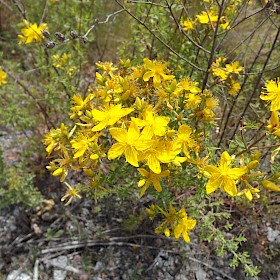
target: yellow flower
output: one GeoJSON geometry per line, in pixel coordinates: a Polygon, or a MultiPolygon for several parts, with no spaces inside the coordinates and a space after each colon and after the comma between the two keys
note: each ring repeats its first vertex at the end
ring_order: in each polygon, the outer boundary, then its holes
{"type": "Polygon", "coordinates": [[[164,138],[166,139],[155,139],[151,147],[141,153],[140,158],[142,160],[146,160],[149,167],[154,173],[159,174],[161,173],[161,168],[160,164],[163,163],[171,163],[181,151],[181,146],[180,144],[170,140],[171,139],[164,138]]]}
{"type": "Polygon", "coordinates": [[[112,77],[114,76],[113,72],[119,69],[115,67],[113,67],[113,63],[111,62],[97,62],[96,65],[98,68],[99,69],[104,71],[112,77]]]}
{"type": "Polygon", "coordinates": [[[249,199],[247,200],[252,201],[254,197],[257,198],[261,197],[257,194],[261,191],[257,188],[250,187],[250,188],[242,190],[242,191],[237,194],[238,196],[245,195],[246,199],[249,199]]]}
{"type": "Polygon", "coordinates": [[[158,234],[164,233],[166,237],[169,237],[170,235],[170,230],[169,228],[173,229],[175,224],[177,221],[178,217],[178,213],[173,207],[171,203],[170,202],[169,211],[169,212],[164,211],[163,209],[158,206],[157,207],[157,208],[164,217],[164,222],[159,225],[155,230],[155,233],[158,234]]]}
{"type": "Polygon", "coordinates": [[[6,79],[7,77],[7,73],[3,71],[1,67],[0,68],[0,85],[5,84],[7,83],[6,79]]]}
{"type": "Polygon", "coordinates": [[[127,130],[123,128],[116,128],[114,127],[109,130],[113,138],[119,141],[111,147],[108,152],[108,160],[114,159],[124,154],[127,162],[136,167],[139,167],[138,160],[138,151],[145,150],[151,146],[151,140],[143,138],[137,125],[132,121],[130,125],[127,132],[127,130]]]}
{"type": "Polygon", "coordinates": [[[168,238],[171,234],[171,231],[173,231],[173,236],[177,239],[182,235],[185,241],[186,242],[190,242],[189,233],[195,226],[196,224],[196,220],[194,220],[188,219],[186,212],[184,208],[177,212],[173,207],[171,203],[170,204],[169,211],[167,212],[158,206],[152,205],[151,208],[146,211],[151,215],[153,220],[155,215],[159,212],[160,213],[164,216],[164,221],[155,229],[155,233],[159,234],[164,233],[168,238]]]}
{"type": "Polygon", "coordinates": [[[192,132],[193,132],[191,127],[185,124],[184,124],[180,126],[178,130],[178,138],[173,142],[180,144],[184,153],[186,157],[190,157],[189,150],[189,149],[193,149],[196,145],[196,143],[192,134],[192,132]]]}
{"type": "Polygon", "coordinates": [[[230,72],[236,73],[240,73],[243,69],[243,67],[241,66],[239,66],[239,62],[237,61],[234,62],[230,64],[226,64],[226,70],[230,72]]]}
{"type": "Polygon", "coordinates": [[[81,133],[80,133],[76,135],[75,139],[71,140],[71,142],[72,148],[76,150],[73,158],[75,159],[83,156],[86,151],[90,148],[97,149],[98,147],[96,142],[97,142],[99,134],[98,134],[91,136],[86,133],[85,134],[81,133]]]}
{"type": "Polygon", "coordinates": [[[61,127],[56,129],[51,129],[48,134],[46,134],[44,141],[44,145],[46,146],[46,150],[48,154],[52,153],[52,151],[57,151],[61,149],[61,143],[62,143],[68,139],[68,129],[63,123],[59,126],[61,127]]]}
{"type": "Polygon", "coordinates": [[[74,197],[76,197],[81,198],[81,194],[80,196],[79,191],[76,187],[76,189],[71,186],[66,182],[63,183],[65,183],[67,187],[67,191],[66,193],[61,199],[62,202],[66,200],[69,196],[69,200],[66,202],[65,206],[69,205],[72,201],[74,197]]]}
{"type": "Polygon", "coordinates": [[[131,113],[135,109],[131,108],[122,108],[121,104],[114,105],[112,104],[100,111],[101,110],[94,109],[91,113],[94,120],[99,122],[99,124],[98,124],[91,129],[94,131],[100,131],[109,125],[111,126],[113,125],[123,117],[131,113]]]}
{"type": "Polygon", "coordinates": [[[188,219],[186,212],[184,208],[182,208],[178,213],[178,217],[179,215],[180,219],[174,230],[174,236],[177,240],[182,234],[183,239],[188,243],[190,242],[189,233],[195,226],[196,224],[196,220],[188,219]]]}
{"type": "Polygon", "coordinates": [[[177,88],[174,93],[177,97],[179,95],[177,94],[184,90],[188,92],[194,93],[198,93],[202,91],[201,90],[198,86],[197,88],[198,82],[195,82],[191,81],[189,77],[187,77],[179,83],[178,82],[177,88]]]}
{"type": "Polygon", "coordinates": [[[240,82],[237,82],[233,80],[232,79],[230,88],[228,92],[230,95],[234,95],[238,93],[241,87],[239,83],[240,82]]]}
{"type": "Polygon", "coordinates": [[[138,118],[132,118],[133,121],[140,127],[145,127],[143,134],[147,134],[146,135],[151,138],[154,135],[160,136],[164,136],[166,133],[168,128],[169,118],[164,116],[155,116],[152,110],[152,106],[148,106],[150,107],[146,108],[143,114],[143,120],[142,120],[138,118]]]}
{"type": "Polygon", "coordinates": [[[216,106],[217,108],[217,106],[219,102],[217,98],[212,97],[208,97],[205,101],[205,107],[209,109],[214,109],[216,106]]]}
{"type": "Polygon", "coordinates": [[[230,29],[230,25],[228,21],[227,21],[225,16],[222,16],[220,19],[220,24],[221,28],[223,28],[225,30],[230,29]]]}
{"type": "Polygon", "coordinates": [[[140,196],[141,198],[152,183],[157,192],[161,192],[162,191],[162,187],[161,186],[160,181],[162,177],[167,177],[170,173],[169,169],[161,172],[162,173],[156,174],[154,172],[145,170],[144,168],[138,168],[138,170],[143,177],[146,177],[138,182],[138,187],[143,187],[140,194],[140,196]]]}
{"type": "Polygon", "coordinates": [[[65,66],[66,66],[68,60],[69,60],[70,57],[71,56],[65,53],[64,52],[62,56],[57,55],[53,55],[52,58],[53,62],[53,66],[55,66],[57,68],[61,68],[65,66]]]}
{"type": "MultiPolygon", "coordinates": [[[[211,25],[212,23],[214,27],[215,26],[218,20],[218,15],[216,14],[212,11],[207,11],[209,12],[203,11],[202,13],[196,16],[198,20],[201,24],[209,24],[211,21],[211,25]]],[[[226,17],[224,16],[223,15],[220,19],[220,26],[225,30],[230,28],[229,22],[226,21],[226,17]]]]}
{"type": "Polygon", "coordinates": [[[164,81],[173,79],[175,77],[172,75],[167,75],[164,73],[166,69],[166,64],[164,63],[153,61],[149,60],[148,58],[144,58],[144,61],[145,67],[148,71],[147,70],[143,76],[143,80],[145,81],[149,81],[153,76],[153,83],[156,88],[161,82],[163,78],[163,82],[164,81]]]}
{"type": "Polygon", "coordinates": [[[266,86],[263,88],[267,91],[262,92],[260,97],[261,99],[266,101],[271,102],[271,103],[270,111],[276,111],[280,109],[280,87],[279,82],[280,84],[280,79],[279,77],[275,80],[271,80],[267,82],[266,81],[266,86]]]}
{"type": "Polygon", "coordinates": [[[75,72],[77,68],[74,66],[72,66],[67,69],[67,74],[70,76],[72,76],[74,72],[75,72]]]}
{"type": "Polygon", "coordinates": [[[224,57],[219,57],[221,58],[216,59],[216,61],[212,64],[211,69],[214,76],[219,77],[220,77],[222,81],[226,80],[230,73],[230,72],[222,68],[221,64],[226,60],[224,57]]]}
{"type": "Polygon", "coordinates": [[[44,39],[42,32],[43,30],[47,30],[48,28],[47,24],[43,23],[42,24],[38,26],[36,23],[32,24],[25,20],[23,20],[26,27],[26,28],[21,29],[22,34],[18,35],[19,40],[19,44],[28,44],[34,42],[32,41],[38,42],[42,42],[44,39]]]}
{"type": "Polygon", "coordinates": [[[247,171],[247,167],[244,166],[240,168],[229,168],[232,161],[232,159],[226,150],[221,156],[220,165],[217,167],[212,165],[208,165],[204,167],[204,176],[209,179],[206,186],[206,191],[208,195],[213,192],[221,186],[225,192],[232,196],[236,196],[238,193],[236,186],[236,180],[240,179],[247,171]]]}
{"type": "Polygon", "coordinates": [[[83,112],[84,111],[88,108],[89,109],[90,105],[89,107],[90,102],[93,98],[93,95],[89,93],[83,101],[83,98],[79,95],[74,94],[72,98],[72,102],[76,105],[72,107],[71,106],[71,111],[73,111],[73,114],[70,115],[70,119],[72,119],[78,116],[78,117],[82,116],[83,112]]]}
{"type": "Polygon", "coordinates": [[[182,23],[184,32],[185,31],[192,30],[194,29],[193,22],[189,19],[184,20],[182,23]]]}
{"type": "Polygon", "coordinates": [[[189,93],[188,95],[187,93],[185,104],[185,109],[189,109],[193,110],[197,108],[200,104],[202,99],[201,98],[198,94],[193,93],[189,93]]]}
{"type": "Polygon", "coordinates": [[[216,15],[213,11],[209,11],[208,13],[205,11],[202,12],[202,13],[196,16],[198,20],[201,24],[209,24],[211,20],[212,24],[215,24],[216,23],[218,19],[218,15],[216,15]]]}

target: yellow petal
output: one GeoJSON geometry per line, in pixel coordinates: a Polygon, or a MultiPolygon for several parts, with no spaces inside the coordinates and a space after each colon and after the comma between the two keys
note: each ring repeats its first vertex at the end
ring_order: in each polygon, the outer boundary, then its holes
{"type": "Polygon", "coordinates": [[[222,179],[219,177],[218,177],[215,179],[211,178],[211,180],[210,178],[206,186],[206,193],[209,194],[213,192],[219,188],[222,184],[222,179]]]}
{"type": "Polygon", "coordinates": [[[146,177],[150,176],[149,175],[149,172],[143,168],[138,168],[139,173],[143,176],[146,177]]]}
{"type": "Polygon", "coordinates": [[[161,168],[159,160],[153,155],[151,155],[148,159],[148,165],[151,170],[155,173],[157,174],[161,173],[161,168]]]}
{"type": "Polygon", "coordinates": [[[114,128],[110,128],[109,131],[113,138],[117,140],[118,142],[122,143],[126,143],[127,141],[127,133],[126,129],[122,128],[118,128],[112,127],[114,128]]]}
{"type": "Polygon", "coordinates": [[[177,240],[179,238],[183,230],[182,226],[183,225],[179,224],[175,227],[174,232],[174,236],[177,240]]]}
{"type": "Polygon", "coordinates": [[[125,145],[124,147],[123,145],[119,143],[116,143],[109,149],[108,154],[108,158],[109,160],[114,159],[122,155],[125,149],[125,145]]]}
{"type": "Polygon", "coordinates": [[[248,190],[246,192],[245,190],[245,195],[248,200],[251,201],[252,201],[253,197],[251,192],[252,191],[248,190]]]}
{"type": "Polygon", "coordinates": [[[136,149],[134,147],[128,146],[130,147],[126,147],[125,152],[126,161],[132,165],[136,167],[140,166],[139,165],[138,162],[138,158],[136,149]]]}
{"type": "Polygon", "coordinates": [[[190,242],[190,239],[187,231],[186,231],[182,233],[182,235],[184,239],[185,242],[188,243],[190,242]]]}
{"type": "Polygon", "coordinates": [[[223,181],[224,185],[224,189],[228,194],[232,196],[236,196],[238,192],[236,186],[235,181],[233,179],[229,178],[224,178],[223,181]]]}

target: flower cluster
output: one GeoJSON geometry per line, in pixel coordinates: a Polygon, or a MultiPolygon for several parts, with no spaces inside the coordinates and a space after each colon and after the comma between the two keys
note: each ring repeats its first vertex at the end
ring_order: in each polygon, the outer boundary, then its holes
{"type": "Polygon", "coordinates": [[[236,13],[236,9],[240,6],[241,2],[242,1],[236,0],[238,1],[234,0],[227,1],[227,4],[223,10],[222,14],[219,19],[219,12],[215,3],[213,3],[209,0],[204,0],[204,4],[205,10],[198,14],[192,19],[191,17],[182,20],[181,24],[184,31],[193,30],[196,28],[199,29],[201,25],[202,26],[206,26],[208,28],[212,29],[216,28],[218,22],[220,28],[223,30],[227,30],[230,29],[230,21],[229,19],[233,18],[234,14],[236,13]],[[209,3],[207,7],[205,3],[209,3]]]}
{"type": "MultiPolygon", "coordinates": [[[[73,97],[70,118],[72,126],[61,124],[60,128],[50,130],[44,141],[48,155],[52,159],[47,167],[54,176],[59,176],[61,181],[67,185],[67,192],[62,200],[69,199],[67,205],[75,197],[79,198],[82,191],[93,191],[95,198],[98,191],[106,191],[107,187],[101,183],[114,161],[126,163],[137,171],[139,181],[137,186],[140,190],[139,197],[145,196],[146,192],[159,195],[167,192],[172,193],[172,183],[184,168],[193,168],[198,178],[206,177],[205,195],[214,192],[219,188],[231,196],[237,196],[244,195],[250,200],[258,197],[259,189],[252,184],[260,174],[257,169],[259,160],[258,156],[253,156],[234,165],[234,156],[230,156],[226,151],[222,153],[220,162],[217,166],[207,162],[212,158],[203,142],[208,137],[205,133],[205,126],[212,127],[215,123],[216,118],[215,111],[219,100],[208,90],[201,91],[198,83],[187,77],[177,80],[167,67],[166,63],[145,58],[143,64],[134,67],[130,65],[130,61],[120,61],[118,67],[108,62],[95,64],[99,70],[96,74],[96,85],[89,88],[87,95],[83,97],[77,93],[73,97]],[[85,178],[83,185],[72,186],[66,181],[70,170],[81,173],[85,178]],[[108,170],[104,172],[104,164],[108,165],[108,170]]],[[[170,204],[168,211],[165,207],[154,204],[147,210],[152,219],[157,215],[163,216],[163,223],[156,229],[156,233],[163,233],[167,236],[174,236],[177,240],[181,235],[185,241],[189,242],[189,232],[195,227],[196,221],[188,218],[185,208],[179,204],[180,210],[176,211],[173,206],[179,202],[174,199],[170,204]]],[[[225,81],[234,73],[238,74],[242,69],[237,63],[227,64],[221,72],[213,68],[216,76],[225,81]]],[[[59,67],[64,63],[59,60],[59,67]]]]}
{"type": "Polygon", "coordinates": [[[68,76],[72,76],[75,72],[76,71],[76,67],[72,65],[71,64],[71,55],[64,53],[61,55],[56,54],[52,56],[52,65],[58,69],[60,69],[63,71],[65,71],[68,76]]]}
{"type": "Polygon", "coordinates": [[[164,233],[168,238],[172,233],[174,235],[175,239],[177,239],[182,235],[183,238],[186,243],[190,242],[189,232],[194,228],[196,224],[196,220],[189,219],[184,208],[178,211],[175,210],[171,204],[170,203],[169,210],[170,211],[165,211],[160,207],[153,204],[149,207],[151,208],[146,209],[147,213],[149,214],[151,219],[155,219],[153,218],[158,214],[159,214],[164,217],[164,218],[163,222],[155,229],[156,234],[160,234],[164,233]]]}
{"type": "Polygon", "coordinates": [[[233,62],[229,64],[225,63],[226,59],[224,57],[220,57],[212,64],[211,69],[213,76],[217,79],[216,83],[221,83],[226,85],[228,89],[228,93],[231,95],[236,95],[239,91],[241,87],[239,82],[238,81],[240,74],[243,69],[243,67],[239,65],[238,61],[233,62]]]}

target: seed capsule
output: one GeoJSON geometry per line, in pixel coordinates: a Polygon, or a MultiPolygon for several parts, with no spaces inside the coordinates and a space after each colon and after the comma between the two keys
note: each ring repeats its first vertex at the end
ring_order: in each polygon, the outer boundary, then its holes
{"type": "Polygon", "coordinates": [[[88,42],[88,38],[86,36],[82,36],[80,37],[83,44],[86,44],[88,42]]]}
{"type": "Polygon", "coordinates": [[[55,42],[51,41],[47,41],[45,45],[46,48],[51,49],[55,47],[55,42]]]}
{"type": "Polygon", "coordinates": [[[70,32],[70,36],[74,39],[78,38],[79,37],[76,31],[71,30],[70,32]]]}
{"type": "Polygon", "coordinates": [[[62,42],[66,39],[66,35],[59,32],[57,32],[56,31],[55,36],[58,40],[62,42]]]}
{"type": "Polygon", "coordinates": [[[46,38],[49,38],[50,36],[50,34],[48,30],[43,30],[41,31],[42,35],[46,38]]]}

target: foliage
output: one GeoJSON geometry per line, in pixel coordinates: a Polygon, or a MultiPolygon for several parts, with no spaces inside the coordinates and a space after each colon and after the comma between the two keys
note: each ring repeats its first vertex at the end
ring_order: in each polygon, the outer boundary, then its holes
{"type": "Polygon", "coordinates": [[[15,204],[18,204],[26,208],[30,208],[34,209],[39,206],[41,206],[42,200],[43,202],[43,197],[39,190],[35,187],[33,182],[35,175],[28,171],[28,170],[24,164],[25,163],[21,163],[16,166],[2,169],[4,170],[1,172],[2,178],[5,173],[5,180],[1,181],[0,194],[0,208],[3,207],[15,204]]]}

